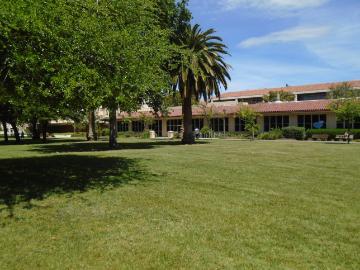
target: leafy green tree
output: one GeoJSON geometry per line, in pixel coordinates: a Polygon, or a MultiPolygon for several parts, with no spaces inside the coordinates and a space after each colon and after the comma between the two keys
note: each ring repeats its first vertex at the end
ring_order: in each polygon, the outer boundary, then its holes
{"type": "Polygon", "coordinates": [[[238,113],[237,113],[239,117],[245,121],[245,130],[251,134],[253,140],[255,139],[255,135],[258,131],[259,130],[259,126],[257,123],[257,118],[259,115],[259,114],[249,107],[245,106],[243,107],[241,107],[238,113]]]}
{"type": "Polygon", "coordinates": [[[280,91],[270,91],[268,95],[264,95],[263,98],[264,101],[267,102],[274,102],[278,100],[278,99],[281,101],[294,101],[295,97],[295,95],[289,92],[286,92],[282,90],[280,91]]]}
{"type": "Polygon", "coordinates": [[[64,48],[59,33],[65,32],[62,24],[65,1],[48,1],[45,6],[44,1],[36,0],[32,1],[17,0],[4,2],[4,9],[0,10],[1,44],[0,48],[1,62],[1,75],[4,88],[13,105],[21,114],[17,119],[21,122],[31,122],[33,138],[39,138],[38,126],[40,122],[43,130],[43,138],[46,139],[46,129],[48,120],[66,116],[77,110],[66,99],[63,85],[59,85],[59,79],[67,64],[70,65],[70,60],[64,57],[64,48]]]}
{"type": "MultiPolygon", "coordinates": [[[[352,133],[351,132],[351,127],[353,126],[355,118],[360,118],[360,99],[355,97],[352,98],[340,99],[339,99],[332,102],[329,107],[333,112],[335,112],[337,119],[341,120],[342,121],[348,121],[350,124],[348,130],[348,134],[352,133]]],[[[348,138],[348,143],[350,142],[350,138],[348,138]]]]}
{"type": "Polygon", "coordinates": [[[119,108],[124,111],[136,110],[148,98],[147,93],[148,89],[163,89],[168,87],[170,81],[162,66],[168,56],[169,30],[161,26],[160,18],[156,14],[156,1],[150,0],[103,1],[85,0],[80,1],[50,0],[45,3],[40,0],[29,1],[25,0],[6,1],[0,12],[1,42],[0,50],[2,79],[6,81],[6,89],[10,93],[16,107],[20,108],[22,121],[32,121],[35,130],[40,120],[45,128],[48,119],[73,118],[82,113],[91,112],[101,105],[110,111],[110,146],[117,146],[116,112],[119,108]]]}
{"type": "Polygon", "coordinates": [[[224,55],[229,54],[226,50],[226,46],[222,43],[222,39],[218,36],[214,36],[215,30],[211,29],[203,32],[198,24],[193,27],[188,26],[183,34],[179,36],[181,46],[181,50],[179,54],[180,61],[178,61],[173,70],[174,77],[174,83],[181,94],[182,100],[183,119],[184,131],[182,142],[186,144],[190,144],[194,143],[194,136],[192,130],[192,97],[194,96],[197,100],[202,97],[205,101],[214,94],[219,97],[221,85],[227,89],[227,80],[231,80],[228,71],[230,67],[223,59],[224,55]]]}
{"type": "Polygon", "coordinates": [[[330,92],[328,94],[328,98],[333,99],[347,98],[360,97],[360,89],[357,89],[353,88],[351,84],[347,82],[344,82],[344,83],[337,85],[335,85],[330,88],[330,92]]]}

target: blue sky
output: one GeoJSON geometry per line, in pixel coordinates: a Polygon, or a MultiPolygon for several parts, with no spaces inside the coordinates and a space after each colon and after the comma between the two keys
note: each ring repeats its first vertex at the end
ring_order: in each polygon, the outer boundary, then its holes
{"type": "Polygon", "coordinates": [[[228,91],[268,87],[280,87],[286,84],[295,85],[323,82],[343,81],[360,79],[360,0],[190,0],[189,6],[193,14],[193,23],[199,23],[203,29],[215,28],[228,47],[231,56],[226,59],[233,67],[231,71],[232,80],[229,85],[228,91]]]}

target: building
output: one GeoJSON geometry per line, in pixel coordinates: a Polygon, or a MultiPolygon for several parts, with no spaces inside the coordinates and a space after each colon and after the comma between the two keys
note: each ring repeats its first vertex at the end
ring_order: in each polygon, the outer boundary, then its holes
{"type": "MultiPolygon", "coordinates": [[[[216,132],[241,132],[245,130],[245,122],[236,115],[242,106],[248,106],[260,114],[257,120],[261,132],[265,132],[275,128],[281,128],[289,126],[295,126],[304,127],[307,129],[322,126],[322,128],[347,128],[349,124],[341,121],[337,121],[335,114],[327,108],[331,102],[328,98],[328,93],[332,87],[341,83],[325,83],[323,84],[317,84],[298,86],[288,86],[281,88],[275,88],[251,90],[224,93],[218,98],[213,99],[207,104],[202,104],[193,106],[193,129],[197,128],[201,129],[204,125],[210,126],[207,122],[211,121],[211,128],[216,132]],[[271,91],[275,92],[282,91],[294,94],[294,101],[283,102],[278,100],[274,102],[264,102],[263,97],[271,91]]],[[[118,112],[118,132],[143,132],[146,128],[146,121],[144,119],[154,118],[152,122],[147,128],[155,131],[158,136],[167,136],[167,131],[172,131],[179,132],[182,127],[182,107],[171,107],[166,115],[161,115],[155,116],[151,108],[146,106],[133,114],[122,113],[118,112]]],[[[352,87],[360,89],[360,80],[349,82],[352,87]]],[[[360,128],[360,119],[357,119],[352,128],[360,128]]]]}

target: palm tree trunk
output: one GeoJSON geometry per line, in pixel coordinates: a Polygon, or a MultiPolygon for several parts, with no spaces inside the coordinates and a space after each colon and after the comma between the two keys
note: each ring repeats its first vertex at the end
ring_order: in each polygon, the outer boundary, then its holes
{"type": "Polygon", "coordinates": [[[8,142],[8,132],[7,125],[5,121],[2,121],[3,131],[4,137],[4,141],[7,142],[8,142]]]}
{"type": "Polygon", "coordinates": [[[117,126],[116,111],[116,107],[115,109],[111,108],[109,114],[109,126],[110,130],[109,143],[110,148],[116,148],[117,146],[117,133],[118,131],[117,126]]]}
{"type": "Polygon", "coordinates": [[[14,133],[16,141],[17,142],[19,143],[21,141],[17,126],[16,127],[16,123],[17,122],[13,121],[9,124],[11,124],[12,128],[14,131],[14,133]]]}
{"type": "Polygon", "coordinates": [[[96,125],[95,111],[93,110],[89,112],[88,117],[88,123],[89,121],[88,128],[88,133],[87,140],[92,141],[97,141],[98,137],[97,138],[96,125]]]}
{"type": "Polygon", "coordinates": [[[183,144],[193,144],[195,141],[192,129],[192,101],[191,96],[189,93],[187,96],[183,98],[182,110],[183,116],[183,125],[184,129],[182,141],[183,144]]]}

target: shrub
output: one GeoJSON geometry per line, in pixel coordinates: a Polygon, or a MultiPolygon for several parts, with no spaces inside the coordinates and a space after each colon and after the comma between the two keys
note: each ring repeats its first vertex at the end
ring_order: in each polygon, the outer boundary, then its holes
{"type": "Polygon", "coordinates": [[[299,140],[303,140],[305,137],[305,129],[304,127],[300,127],[290,126],[291,127],[286,127],[282,129],[283,135],[286,138],[299,140]]]}
{"type": "MultiPolygon", "coordinates": [[[[306,136],[307,138],[311,138],[313,134],[325,134],[329,135],[329,140],[335,140],[337,135],[342,135],[349,130],[345,129],[310,129],[306,131],[306,136]]],[[[354,135],[354,139],[360,139],[360,129],[351,129],[349,133],[354,135]]]]}
{"type": "Polygon", "coordinates": [[[202,135],[206,135],[207,136],[211,134],[212,132],[212,131],[208,126],[204,126],[200,131],[202,135]]]}
{"type": "Polygon", "coordinates": [[[263,140],[275,140],[283,138],[282,130],[278,129],[273,129],[269,132],[266,132],[259,135],[258,136],[257,138],[263,140]]]}
{"type": "Polygon", "coordinates": [[[244,138],[249,139],[251,137],[251,136],[252,135],[247,132],[227,132],[221,137],[228,138],[233,138],[246,139],[244,138]]]}
{"type": "Polygon", "coordinates": [[[110,129],[108,128],[103,128],[105,129],[100,129],[99,135],[102,136],[109,136],[110,132],[110,129]]]}
{"type": "Polygon", "coordinates": [[[145,131],[139,134],[140,139],[141,138],[146,139],[150,138],[150,132],[149,131],[145,131]]]}
{"type": "Polygon", "coordinates": [[[132,137],[139,138],[143,138],[145,139],[150,137],[150,135],[149,131],[139,132],[135,132],[129,131],[127,132],[119,132],[118,135],[120,137],[125,137],[127,138],[132,137]]]}

